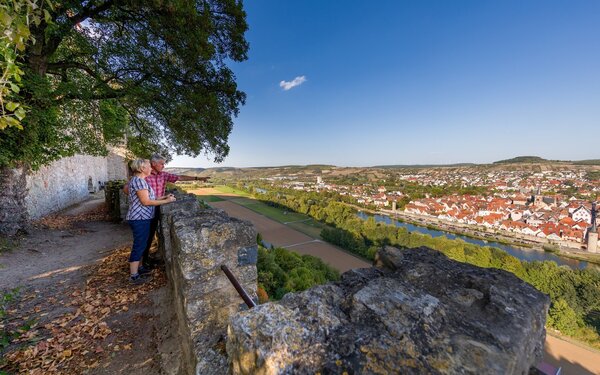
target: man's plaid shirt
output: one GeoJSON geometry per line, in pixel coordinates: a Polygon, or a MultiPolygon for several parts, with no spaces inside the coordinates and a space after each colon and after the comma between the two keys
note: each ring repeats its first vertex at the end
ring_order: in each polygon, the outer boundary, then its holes
{"type": "Polygon", "coordinates": [[[157,198],[161,197],[165,195],[165,187],[167,182],[173,183],[179,180],[179,176],[163,171],[159,173],[152,169],[151,175],[146,177],[145,179],[150,186],[154,191],[157,198]]]}

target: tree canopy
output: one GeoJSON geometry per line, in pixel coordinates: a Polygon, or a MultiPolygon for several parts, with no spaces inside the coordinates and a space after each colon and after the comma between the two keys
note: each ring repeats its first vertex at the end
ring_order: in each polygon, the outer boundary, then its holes
{"type": "MultiPolygon", "coordinates": [[[[20,108],[18,126],[9,126],[0,131],[0,165],[11,165],[17,162],[25,162],[35,167],[74,153],[105,154],[107,145],[121,143],[126,136],[128,149],[139,156],[156,151],[196,156],[201,153],[213,154],[215,161],[221,161],[229,152],[227,141],[232,128],[232,120],[245,100],[245,94],[238,90],[234,75],[227,63],[246,60],[248,44],[244,36],[247,26],[245,13],[240,0],[145,0],[39,1],[38,6],[48,4],[34,22],[17,23],[20,9],[37,9],[34,0],[14,0],[4,7],[13,12],[0,21],[14,29],[27,27],[28,31],[23,50],[16,50],[16,65],[24,73],[14,85],[18,87],[9,93],[12,105],[4,109],[8,115],[20,108]],[[18,3],[29,4],[30,8],[17,8],[18,3]]],[[[2,53],[3,69],[10,57],[2,53]]]]}

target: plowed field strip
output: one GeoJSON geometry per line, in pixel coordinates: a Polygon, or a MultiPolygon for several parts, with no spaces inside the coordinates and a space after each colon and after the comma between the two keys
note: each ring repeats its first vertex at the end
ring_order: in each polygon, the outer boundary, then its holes
{"type": "Polygon", "coordinates": [[[276,246],[286,247],[291,245],[295,245],[291,250],[303,254],[317,256],[333,267],[342,272],[355,268],[370,267],[370,263],[360,259],[327,243],[319,242],[312,242],[316,239],[297,231],[246,208],[229,201],[222,201],[220,202],[211,202],[211,206],[224,210],[231,216],[252,222],[256,229],[263,236],[264,240],[276,246]]]}

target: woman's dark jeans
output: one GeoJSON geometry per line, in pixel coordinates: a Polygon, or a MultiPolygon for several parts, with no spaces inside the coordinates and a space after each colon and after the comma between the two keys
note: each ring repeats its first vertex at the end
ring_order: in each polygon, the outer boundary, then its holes
{"type": "Polygon", "coordinates": [[[147,244],[150,233],[151,221],[153,220],[129,220],[128,222],[132,230],[133,234],[133,243],[131,253],[129,258],[129,262],[136,262],[141,260],[145,249],[147,244]]]}

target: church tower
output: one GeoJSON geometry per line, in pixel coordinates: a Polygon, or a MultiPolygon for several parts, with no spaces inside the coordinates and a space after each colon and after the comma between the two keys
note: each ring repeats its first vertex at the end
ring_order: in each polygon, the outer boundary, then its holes
{"type": "Polygon", "coordinates": [[[587,239],[587,248],[588,252],[594,253],[598,253],[598,232],[596,220],[596,204],[594,201],[592,204],[592,217],[591,226],[588,230],[587,239]]]}

